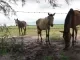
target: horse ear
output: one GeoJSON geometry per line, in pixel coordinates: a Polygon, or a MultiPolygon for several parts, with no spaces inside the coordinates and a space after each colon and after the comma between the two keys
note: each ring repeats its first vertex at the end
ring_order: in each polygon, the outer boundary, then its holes
{"type": "Polygon", "coordinates": [[[18,19],[19,18],[15,19],[18,20],[18,19]]]}
{"type": "Polygon", "coordinates": [[[54,12],[53,17],[55,14],[54,12]]]}
{"type": "Polygon", "coordinates": [[[65,31],[58,31],[62,33],[65,31]]]}
{"type": "Polygon", "coordinates": [[[48,15],[50,15],[49,12],[48,15]]]}

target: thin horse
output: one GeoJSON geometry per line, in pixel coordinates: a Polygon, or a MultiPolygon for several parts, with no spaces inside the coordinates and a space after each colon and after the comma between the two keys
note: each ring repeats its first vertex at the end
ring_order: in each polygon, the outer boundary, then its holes
{"type": "Polygon", "coordinates": [[[16,26],[18,26],[19,31],[19,35],[22,35],[20,34],[25,35],[26,33],[26,25],[27,25],[25,21],[21,21],[17,19],[14,19],[16,24],[16,26]],[[22,30],[22,28],[24,30],[24,34],[22,30]]]}
{"type": "Polygon", "coordinates": [[[74,40],[75,42],[74,35],[75,37],[74,30],[76,34],[77,37],[77,31],[76,26],[79,25],[80,25],[80,11],[76,10],[74,10],[71,8],[68,13],[65,20],[64,27],[63,37],[65,41],[65,46],[64,50],[68,49],[69,45],[70,47],[70,43],[71,37],[70,28],[72,28],[72,46],[74,46],[74,40]]]}
{"type": "Polygon", "coordinates": [[[46,42],[49,42],[50,44],[49,39],[50,26],[53,27],[53,23],[54,17],[53,17],[55,14],[56,13],[52,14],[48,13],[48,16],[44,18],[41,18],[36,21],[36,23],[38,34],[38,41],[39,39],[39,34],[41,38],[41,43],[42,41],[42,33],[41,35],[42,30],[46,30],[46,42]]]}

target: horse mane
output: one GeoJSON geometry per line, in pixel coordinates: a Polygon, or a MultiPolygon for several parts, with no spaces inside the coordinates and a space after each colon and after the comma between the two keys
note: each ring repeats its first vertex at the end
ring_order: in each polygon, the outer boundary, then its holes
{"type": "Polygon", "coordinates": [[[74,10],[71,8],[68,13],[65,20],[64,27],[64,32],[69,31],[70,27],[69,25],[70,23],[71,18],[70,20],[71,15],[75,14],[74,13],[74,10]]]}

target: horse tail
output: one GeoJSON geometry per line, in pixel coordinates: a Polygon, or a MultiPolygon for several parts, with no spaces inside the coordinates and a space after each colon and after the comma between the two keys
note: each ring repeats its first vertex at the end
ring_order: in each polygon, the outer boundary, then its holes
{"type": "Polygon", "coordinates": [[[24,32],[25,30],[24,34],[26,34],[26,30],[27,22],[24,28],[24,32]]]}

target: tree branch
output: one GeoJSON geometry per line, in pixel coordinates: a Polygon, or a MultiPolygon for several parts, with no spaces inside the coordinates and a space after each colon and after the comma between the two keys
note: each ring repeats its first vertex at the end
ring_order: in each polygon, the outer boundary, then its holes
{"type": "Polygon", "coordinates": [[[6,15],[4,16],[9,16],[10,12],[12,14],[16,14],[15,10],[6,2],[7,1],[2,0],[0,2],[0,10],[4,12],[3,13],[6,15]]]}

